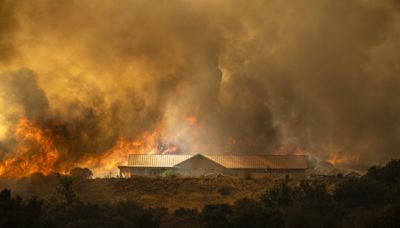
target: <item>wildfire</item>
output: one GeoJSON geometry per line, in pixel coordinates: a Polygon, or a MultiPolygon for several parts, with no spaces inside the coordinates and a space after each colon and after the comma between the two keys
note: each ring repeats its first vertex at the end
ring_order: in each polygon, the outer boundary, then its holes
{"type": "MultiPolygon", "coordinates": [[[[56,164],[60,156],[60,154],[52,140],[52,134],[51,130],[39,127],[38,125],[24,117],[21,117],[16,125],[15,133],[16,147],[14,151],[8,154],[3,152],[6,156],[0,163],[0,177],[17,177],[28,176],[34,173],[39,172],[46,175],[53,171],[59,171],[67,167],[60,167],[56,168],[56,164]]],[[[170,136],[164,129],[162,125],[151,131],[140,134],[132,140],[122,136],[118,139],[114,146],[100,155],[89,153],[74,165],[82,167],[86,167],[92,170],[96,176],[104,176],[110,174],[115,175],[116,167],[126,163],[127,154],[164,154],[177,153],[179,150],[175,143],[179,141],[181,135],[170,136]]],[[[327,161],[335,165],[340,164],[354,164],[359,160],[360,156],[359,154],[342,153],[338,148],[331,146],[330,151],[332,151],[328,157],[327,161]]],[[[250,147],[256,143],[250,139],[238,139],[231,136],[227,141],[225,149],[233,150],[235,148],[250,147]]],[[[182,121],[190,128],[191,136],[195,136],[202,128],[196,116],[188,116],[182,121]]],[[[308,154],[299,147],[290,149],[283,149],[278,153],[287,154],[308,154]]]]}
{"type": "Polygon", "coordinates": [[[329,162],[334,165],[341,164],[353,164],[358,162],[360,158],[360,155],[358,154],[340,154],[337,152],[332,152],[327,160],[327,162],[329,162]]]}
{"type": "MultiPolygon", "coordinates": [[[[0,177],[19,177],[28,176],[34,173],[40,172],[46,175],[54,171],[58,172],[73,167],[56,167],[55,165],[61,155],[52,141],[52,130],[41,128],[38,125],[24,117],[21,117],[16,124],[15,133],[15,138],[17,143],[15,148],[11,153],[1,152],[6,155],[0,163],[0,177]]],[[[98,176],[104,176],[115,171],[117,166],[126,163],[127,154],[162,154],[175,153],[178,149],[173,142],[176,140],[173,137],[167,136],[164,131],[162,125],[153,131],[140,134],[132,140],[122,136],[118,139],[114,146],[100,155],[90,153],[75,163],[70,165],[90,168],[98,176]]]]}
{"type": "Polygon", "coordinates": [[[59,157],[59,153],[49,136],[49,131],[42,129],[25,117],[21,117],[18,122],[15,131],[17,142],[17,146],[14,152],[9,155],[4,161],[0,162],[0,177],[16,177],[27,176],[33,173],[39,172],[45,174],[47,174],[54,170],[54,166],[59,157]]]}
{"type": "Polygon", "coordinates": [[[88,167],[98,176],[103,176],[112,175],[118,165],[126,164],[126,159],[128,154],[165,154],[174,153],[177,151],[177,147],[172,144],[167,136],[163,136],[162,130],[157,129],[152,132],[146,133],[134,140],[129,140],[125,137],[120,137],[114,146],[103,154],[102,156],[98,157],[85,158],[84,160],[77,165],[84,167],[88,167]]]}

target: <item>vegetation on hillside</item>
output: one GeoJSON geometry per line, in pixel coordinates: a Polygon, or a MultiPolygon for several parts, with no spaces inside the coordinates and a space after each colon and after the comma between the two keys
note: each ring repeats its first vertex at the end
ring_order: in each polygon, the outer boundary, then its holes
{"type": "MultiPolygon", "coordinates": [[[[59,176],[59,185],[56,191],[61,198],[52,198],[44,200],[33,198],[25,200],[17,196],[13,197],[9,189],[5,189],[0,192],[0,227],[249,227],[391,227],[400,227],[400,161],[392,161],[383,167],[371,167],[367,174],[360,178],[343,178],[333,191],[328,191],[324,182],[316,180],[312,181],[302,181],[298,186],[292,186],[283,180],[273,188],[266,190],[258,199],[243,198],[236,201],[232,204],[212,204],[204,206],[201,210],[182,208],[170,212],[167,208],[153,207],[146,207],[131,201],[123,201],[100,204],[82,202],[71,187],[71,183],[76,180],[76,177],[66,176],[59,176]]],[[[229,194],[229,189],[219,189],[225,194],[229,194]]]]}

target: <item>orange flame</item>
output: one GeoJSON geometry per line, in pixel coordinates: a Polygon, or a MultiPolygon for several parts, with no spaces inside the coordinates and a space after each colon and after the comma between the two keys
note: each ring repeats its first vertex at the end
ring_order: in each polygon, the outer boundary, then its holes
{"type": "Polygon", "coordinates": [[[353,164],[358,162],[360,158],[360,155],[356,153],[354,154],[339,154],[339,153],[335,151],[330,154],[328,159],[325,161],[329,162],[334,165],[345,164],[353,164]]]}
{"type": "Polygon", "coordinates": [[[116,171],[117,166],[121,165],[126,163],[128,154],[164,154],[173,153],[177,151],[177,147],[172,144],[173,143],[168,143],[168,137],[164,136],[163,135],[161,128],[149,133],[145,133],[141,136],[136,139],[131,141],[124,137],[120,137],[116,144],[112,148],[105,152],[102,156],[98,157],[88,157],[83,159],[83,161],[78,164],[79,166],[86,167],[90,168],[96,176],[104,176],[113,175],[113,171],[116,171]]]}
{"type": "MultiPolygon", "coordinates": [[[[0,163],[0,177],[19,177],[28,176],[34,173],[39,172],[46,175],[53,171],[58,172],[72,167],[57,167],[55,166],[60,156],[60,154],[53,142],[51,137],[52,132],[48,129],[43,129],[25,117],[21,117],[16,125],[15,136],[17,143],[15,150],[8,154],[0,163]]],[[[74,165],[91,169],[96,176],[103,176],[116,170],[118,165],[125,164],[128,154],[160,154],[175,153],[178,149],[172,142],[173,137],[166,136],[161,125],[152,132],[146,132],[140,135],[133,140],[129,140],[122,135],[112,148],[106,151],[101,155],[88,153],[88,156],[84,157],[74,165]]]]}
{"type": "Polygon", "coordinates": [[[49,131],[40,128],[25,117],[21,117],[17,123],[16,132],[15,132],[18,145],[15,151],[9,155],[10,156],[0,163],[0,177],[18,177],[27,176],[36,172],[39,172],[44,174],[48,174],[53,171],[55,164],[59,157],[59,153],[49,136],[49,131]]]}

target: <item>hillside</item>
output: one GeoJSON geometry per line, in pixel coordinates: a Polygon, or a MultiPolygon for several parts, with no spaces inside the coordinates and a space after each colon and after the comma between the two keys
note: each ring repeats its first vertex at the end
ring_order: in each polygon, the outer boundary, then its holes
{"type": "MultiPolygon", "coordinates": [[[[172,177],[164,178],[137,177],[129,179],[77,179],[74,181],[73,188],[76,192],[78,197],[84,202],[103,203],[117,202],[125,200],[134,201],[149,207],[164,207],[170,210],[174,210],[181,207],[201,209],[204,205],[211,204],[226,203],[231,204],[241,198],[257,198],[266,190],[278,184],[280,180],[256,179],[242,179],[225,177],[207,178],[176,178],[172,177]]],[[[48,199],[52,197],[59,198],[55,190],[59,183],[56,175],[45,176],[37,174],[31,177],[17,180],[0,181],[0,189],[5,188],[11,188],[15,194],[21,195],[25,198],[35,196],[42,198],[48,199]]],[[[289,185],[298,185],[299,181],[291,180],[289,185]]]]}

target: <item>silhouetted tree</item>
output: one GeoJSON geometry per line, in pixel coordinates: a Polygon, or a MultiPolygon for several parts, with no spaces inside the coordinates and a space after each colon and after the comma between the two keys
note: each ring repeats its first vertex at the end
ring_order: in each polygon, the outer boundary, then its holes
{"type": "Polygon", "coordinates": [[[88,179],[92,178],[93,174],[91,170],[87,168],[83,168],[77,167],[72,169],[71,168],[70,174],[73,178],[84,179],[88,179]]]}
{"type": "Polygon", "coordinates": [[[60,184],[56,189],[57,193],[58,193],[63,196],[68,204],[70,204],[74,202],[77,198],[75,191],[73,189],[73,177],[69,175],[58,175],[58,177],[60,184]]]}

